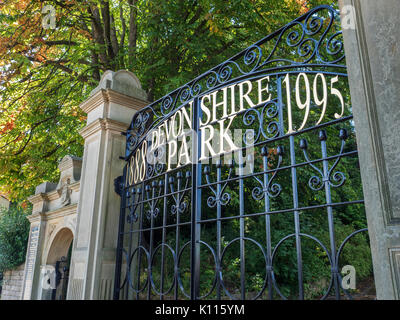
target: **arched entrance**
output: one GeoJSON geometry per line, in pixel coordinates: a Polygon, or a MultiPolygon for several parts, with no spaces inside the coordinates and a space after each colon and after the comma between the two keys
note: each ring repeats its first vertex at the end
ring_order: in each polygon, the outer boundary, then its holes
{"type": "Polygon", "coordinates": [[[55,236],[48,252],[46,263],[46,269],[51,271],[46,281],[49,286],[43,289],[42,300],[64,300],[66,299],[68,283],[69,271],[71,256],[73,237],[72,231],[68,228],[62,228],[55,236]]]}

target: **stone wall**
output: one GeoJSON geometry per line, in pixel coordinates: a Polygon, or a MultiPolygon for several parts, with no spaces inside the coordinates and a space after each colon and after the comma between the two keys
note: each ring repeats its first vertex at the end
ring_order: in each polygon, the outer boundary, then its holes
{"type": "Polygon", "coordinates": [[[1,295],[1,300],[21,300],[23,279],[24,273],[25,264],[23,264],[18,267],[12,270],[5,271],[3,274],[3,283],[1,295]]]}

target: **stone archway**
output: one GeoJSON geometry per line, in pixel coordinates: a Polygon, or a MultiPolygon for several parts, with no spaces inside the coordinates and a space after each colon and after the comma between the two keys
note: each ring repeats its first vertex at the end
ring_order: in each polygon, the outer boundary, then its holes
{"type": "Polygon", "coordinates": [[[73,238],[74,238],[73,232],[68,227],[62,227],[55,235],[48,250],[46,261],[47,279],[47,287],[43,287],[42,300],[65,300],[67,291],[70,262],[73,238]]]}

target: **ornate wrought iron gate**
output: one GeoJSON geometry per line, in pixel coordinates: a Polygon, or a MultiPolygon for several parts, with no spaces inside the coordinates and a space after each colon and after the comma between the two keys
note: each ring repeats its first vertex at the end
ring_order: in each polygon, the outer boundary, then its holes
{"type": "Polygon", "coordinates": [[[343,295],[350,297],[349,291],[344,289],[340,272],[342,254],[351,241],[357,241],[357,247],[368,246],[367,230],[359,217],[364,216],[357,153],[338,12],[330,6],[319,6],[207,72],[136,113],[126,134],[127,142],[123,176],[116,180],[116,187],[121,196],[121,205],[114,294],[114,299],[234,299],[339,298],[343,295]]]}

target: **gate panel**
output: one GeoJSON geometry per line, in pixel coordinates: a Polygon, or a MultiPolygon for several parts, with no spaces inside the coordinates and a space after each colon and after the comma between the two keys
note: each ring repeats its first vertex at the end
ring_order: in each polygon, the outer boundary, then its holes
{"type": "MultiPolygon", "coordinates": [[[[127,132],[126,167],[116,186],[121,196],[121,207],[114,299],[304,299],[351,298],[352,279],[343,281],[341,274],[342,268],[353,257],[358,261],[368,261],[370,257],[353,122],[341,34],[337,20],[338,12],[330,6],[319,6],[221,64],[145,108],[135,115],[127,132]]],[[[366,278],[371,269],[369,262],[346,268],[366,278]]]]}

